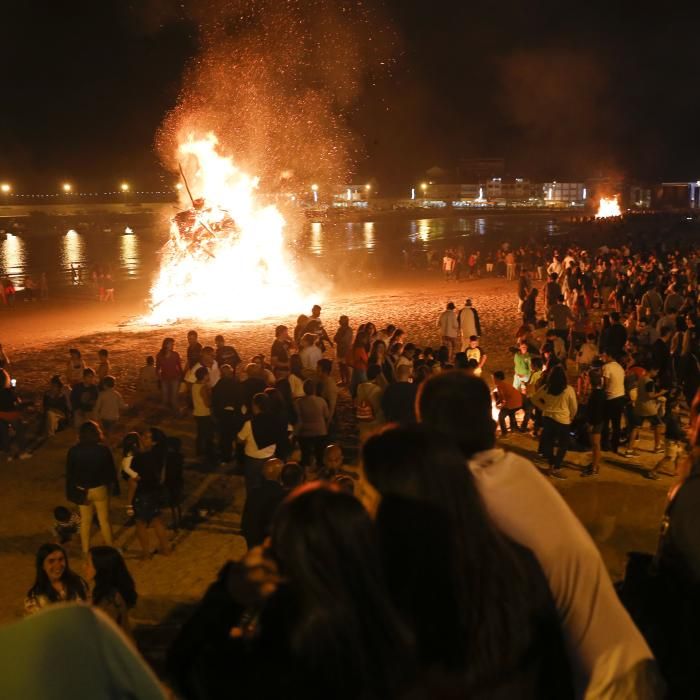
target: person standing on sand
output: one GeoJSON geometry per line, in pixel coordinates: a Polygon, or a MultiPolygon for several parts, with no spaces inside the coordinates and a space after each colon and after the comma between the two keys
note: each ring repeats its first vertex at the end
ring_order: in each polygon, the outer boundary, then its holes
{"type": "Polygon", "coordinates": [[[461,309],[458,315],[458,324],[461,332],[462,340],[461,351],[464,352],[469,346],[471,336],[481,337],[482,331],[479,316],[477,310],[473,307],[471,298],[467,298],[465,302],[465,306],[461,309]]]}
{"type": "Polygon", "coordinates": [[[441,341],[448,349],[449,353],[449,361],[451,362],[457,349],[460,330],[459,324],[455,310],[455,304],[450,301],[447,305],[445,310],[440,315],[437,322],[437,327],[440,331],[441,341]]]}
{"type": "Polygon", "coordinates": [[[174,338],[165,338],[162,344],[162,347],[156,357],[156,372],[161,385],[162,399],[165,406],[170,408],[177,413],[178,405],[178,394],[179,388],[183,375],[183,371],[180,356],[174,349],[174,338]]]}

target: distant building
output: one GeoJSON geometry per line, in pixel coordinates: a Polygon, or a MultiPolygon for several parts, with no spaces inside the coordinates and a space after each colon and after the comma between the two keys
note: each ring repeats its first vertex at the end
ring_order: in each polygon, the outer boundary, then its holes
{"type": "Polygon", "coordinates": [[[502,158],[464,158],[458,165],[457,172],[459,179],[465,182],[473,182],[482,184],[494,178],[505,176],[505,160],[502,158]]]}
{"type": "Polygon", "coordinates": [[[493,177],[486,182],[485,189],[485,195],[488,200],[510,202],[526,202],[533,198],[533,185],[528,179],[522,178],[515,178],[493,177]]]}
{"type": "Polygon", "coordinates": [[[655,194],[654,201],[655,205],[662,208],[685,209],[689,208],[694,209],[700,209],[700,181],[693,182],[663,182],[655,194]]]}
{"type": "Polygon", "coordinates": [[[581,182],[561,182],[553,181],[542,184],[541,195],[545,202],[553,206],[565,206],[578,205],[582,206],[587,198],[588,194],[585,183],[581,182]]]}

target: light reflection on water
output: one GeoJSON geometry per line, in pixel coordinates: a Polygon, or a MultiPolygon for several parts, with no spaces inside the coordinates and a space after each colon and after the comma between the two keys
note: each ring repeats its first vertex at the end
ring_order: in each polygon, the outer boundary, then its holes
{"type": "Polygon", "coordinates": [[[365,222],[363,227],[364,241],[365,248],[369,250],[373,249],[375,244],[374,239],[374,222],[365,222]]]}
{"type": "Polygon", "coordinates": [[[69,271],[72,265],[79,266],[86,264],[85,251],[85,244],[83,236],[75,230],[70,230],[62,237],[62,249],[61,260],[62,266],[65,271],[69,271]]]}
{"type": "Polygon", "coordinates": [[[8,276],[14,280],[17,288],[21,290],[26,269],[26,262],[25,243],[22,238],[8,233],[0,248],[0,269],[3,277],[8,276]]]}
{"type": "Polygon", "coordinates": [[[129,276],[135,276],[139,270],[140,266],[139,245],[139,241],[137,236],[133,234],[125,234],[120,237],[120,266],[126,271],[129,276]]]}
{"type": "MultiPolygon", "coordinates": [[[[395,267],[401,256],[432,248],[438,250],[452,246],[480,247],[506,240],[525,240],[531,236],[541,237],[566,230],[565,219],[539,215],[507,216],[475,214],[449,217],[411,219],[389,216],[369,221],[338,221],[331,218],[306,223],[297,233],[292,249],[296,259],[310,257],[323,262],[321,268],[333,272],[337,269],[372,270],[378,274],[395,267]]],[[[43,271],[47,274],[52,288],[86,284],[96,266],[111,270],[117,280],[136,282],[147,288],[153,275],[157,272],[160,246],[168,239],[167,227],[158,222],[133,227],[137,233],[125,234],[125,224],[112,226],[112,233],[89,227],[68,232],[68,225],[57,218],[46,223],[44,229],[0,238],[0,275],[9,275],[17,286],[22,285],[25,275],[30,274],[37,279],[43,271]],[[71,278],[71,264],[83,268],[77,282],[71,278]]]]}

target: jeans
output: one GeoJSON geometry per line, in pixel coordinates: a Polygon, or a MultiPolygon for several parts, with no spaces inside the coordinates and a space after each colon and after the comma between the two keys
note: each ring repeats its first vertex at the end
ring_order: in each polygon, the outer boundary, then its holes
{"type": "Polygon", "coordinates": [[[570,435],[569,436],[570,424],[562,424],[546,416],[543,419],[543,430],[540,445],[540,452],[548,461],[553,468],[558,469],[561,467],[569,445],[570,435]],[[556,445],[556,455],[553,451],[556,445]]]}
{"type": "Polygon", "coordinates": [[[352,398],[355,398],[357,394],[357,388],[359,384],[367,381],[367,377],[366,370],[353,369],[352,374],[350,390],[352,398]]]}
{"type": "Polygon", "coordinates": [[[245,455],[244,462],[244,475],[246,490],[248,494],[253,489],[259,487],[262,483],[262,468],[268,458],[256,458],[245,455]]]}
{"type": "Polygon", "coordinates": [[[223,410],[218,413],[217,417],[219,436],[219,449],[222,462],[230,462],[233,457],[233,443],[240,426],[239,414],[237,412],[223,410]]]}
{"type": "Polygon", "coordinates": [[[507,433],[506,418],[508,418],[510,423],[510,430],[516,430],[517,426],[515,415],[520,408],[513,409],[509,409],[504,407],[499,410],[498,420],[502,435],[507,433]]]}
{"type": "Polygon", "coordinates": [[[93,513],[93,507],[96,512],[100,528],[105,545],[112,546],[113,542],[111,525],[109,519],[109,494],[107,486],[103,485],[94,488],[88,489],[86,495],[86,503],[79,506],[81,521],[80,533],[83,553],[86,554],[90,547],[90,535],[93,513]]]}
{"type": "Polygon", "coordinates": [[[212,417],[210,416],[195,416],[197,428],[196,443],[196,456],[203,458],[208,462],[212,462],[214,458],[214,425],[212,417]]]}
{"type": "Polygon", "coordinates": [[[180,379],[170,379],[166,380],[161,380],[161,391],[163,403],[174,411],[177,411],[178,405],[178,396],[180,383],[180,379]]]}
{"type": "Polygon", "coordinates": [[[605,400],[605,420],[601,439],[604,446],[609,444],[610,450],[617,453],[620,443],[621,419],[626,400],[624,396],[616,398],[605,400]],[[612,436],[609,440],[610,430],[610,424],[612,424],[612,436]]]}

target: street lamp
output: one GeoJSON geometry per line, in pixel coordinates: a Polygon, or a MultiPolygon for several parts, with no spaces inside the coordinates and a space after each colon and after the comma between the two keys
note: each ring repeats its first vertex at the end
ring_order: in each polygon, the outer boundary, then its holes
{"type": "Polygon", "coordinates": [[[72,190],[72,185],[69,183],[63,183],[62,185],[62,189],[64,193],[70,193],[72,190]]]}
{"type": "Polygon", "coordinates": [[[125,193],[129,191],[130,190],[130,186],[128,183],[124,182],[123,181],[120,185],[120,190],[125,193]]]}
{"type": "Polygon", "coordinates": [[[427,192],[428,184],[424,182],[420,186],[423,193],[424,198],[427,192]]]}
{"type": "Polygon", "coordinates": [[[318,201],[318,190],[319,188],[317,184],[311,184],[311,189],[313,193],[313,198],[315,203],[319,202],[318,201]]]}
{"type": "Polygon", "coordinates": [[[0,184],[0,191],[4,194],[9,194],[11,191],[11,185],[8,183],[4,183],[0,184]]]}
{"type": "Polygon", "coordinates": [[[183,186],[182,183],[178,182],[175,186],[175,189],[179,191],[182,190],[183,186]]]}

